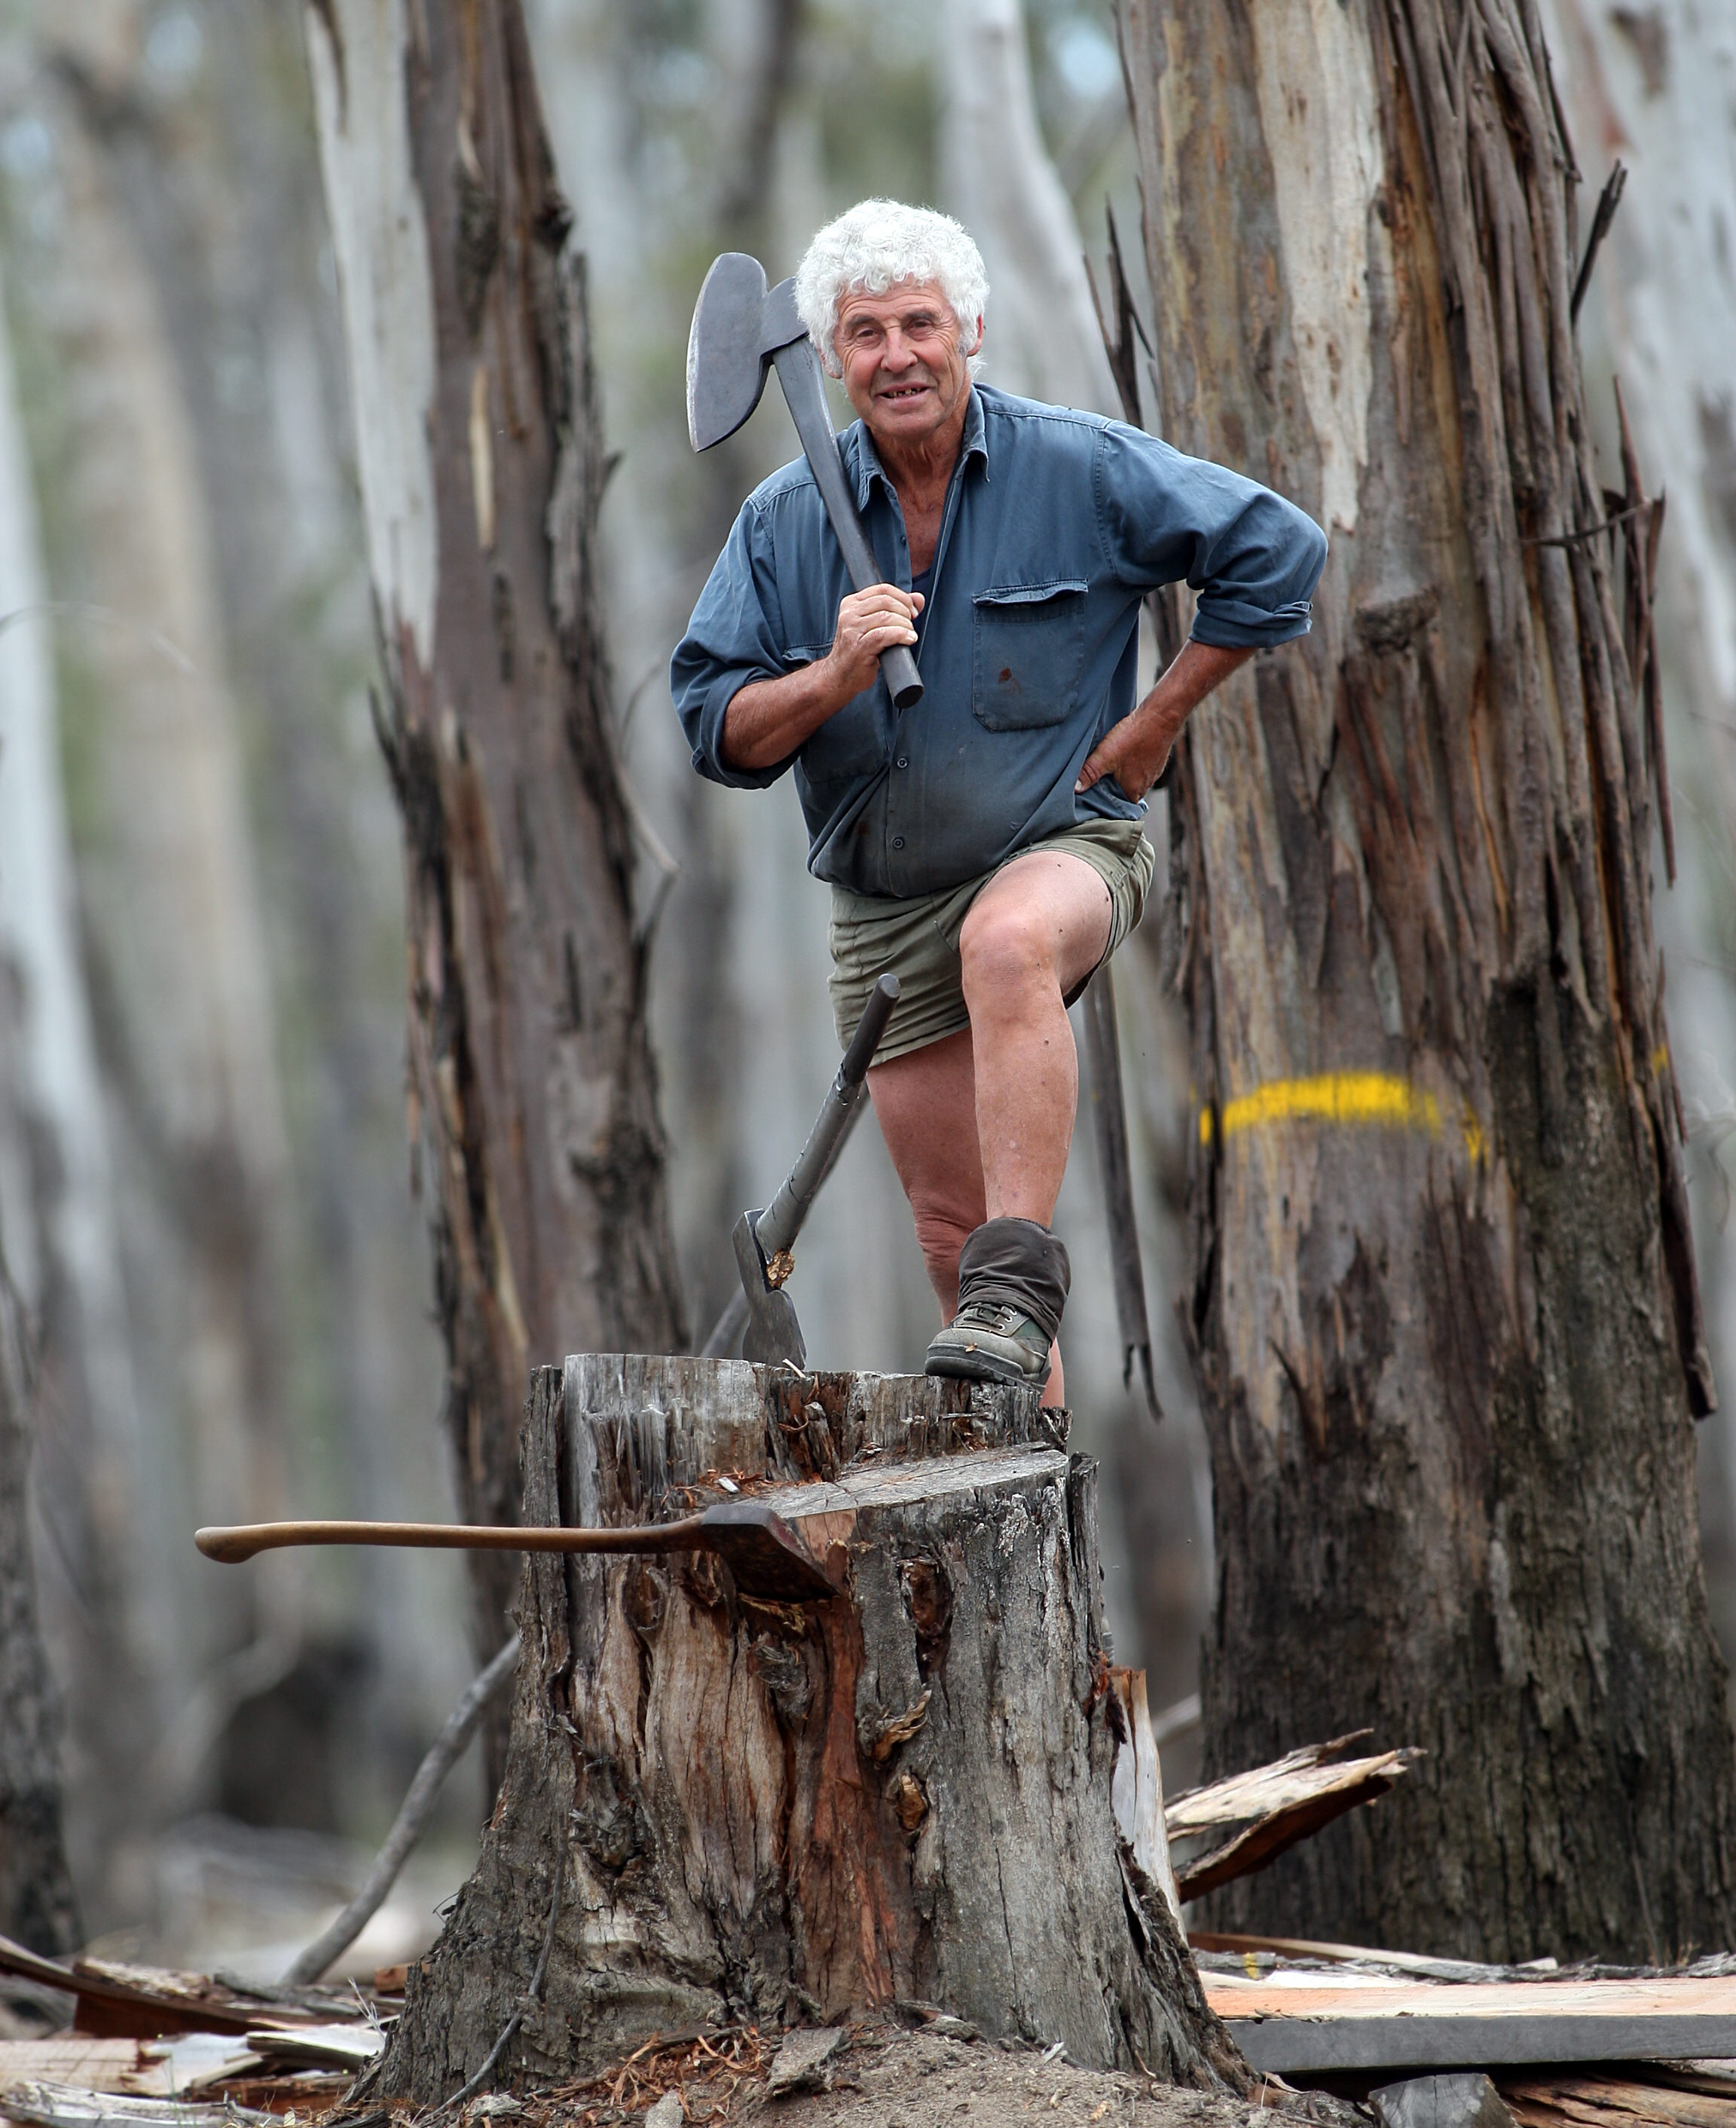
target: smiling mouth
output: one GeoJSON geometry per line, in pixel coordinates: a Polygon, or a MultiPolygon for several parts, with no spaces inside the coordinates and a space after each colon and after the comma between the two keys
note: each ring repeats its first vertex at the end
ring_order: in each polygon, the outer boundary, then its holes
{"type": "Polygon", "coordinates": [[[921,397],[932,387],[929,381],[924,380],[882,388],[878,396],[884,401],[898,401],[921,397]]]}

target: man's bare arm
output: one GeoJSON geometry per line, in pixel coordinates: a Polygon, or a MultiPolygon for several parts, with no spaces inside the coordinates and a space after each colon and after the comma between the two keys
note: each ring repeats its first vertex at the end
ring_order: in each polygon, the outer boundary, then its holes
{"type": "Polygon", "coordinates": [[[748,682],[733,696],[725,715],[719,753],[725,767],[751,772],[771,767],[790,757],[819,726],[873,682],[880,652],[897,644],[913,647],[918,639],[913,623],[924,601],[889,583],[849,596],[841,603],[833,643],[826,658],[773,680],[748,682]]]}
{"type": "Polygon", "coordinates": [[[1143,799],[1162,772],[1174,740],[1193,709],[1219,684],[1254,654],[1251,649],[1227,649],[1190,640],[1132,713],[1112,728],[1085,761],[1074,789],[1080,793],[1106,776],[1112,776],[1129,799],[1143,799]]]}

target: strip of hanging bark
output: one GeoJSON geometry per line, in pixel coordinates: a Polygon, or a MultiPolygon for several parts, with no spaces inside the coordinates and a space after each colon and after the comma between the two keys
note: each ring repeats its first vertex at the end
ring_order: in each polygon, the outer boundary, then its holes
{"type": "Polygon", "coordinates": [[[1335,1763],[1338,1754],[1369,1733],[1364,1730],[1320,1745],[1302,1747],[1269,1765],[1184,1793],[1166,1806],[1165,1827],[1171,1843],[1228,1823],[1245,1827],[1227,1843],[1174,1869],[1178,1891],[1183,1903],[1259,1869],[1338,1817],[1383,1795],[1422,1754],[1411,1747],[1335,1763]]]}
{"type": "Polygon", "coordinates": [[[1570,322],[1576,324],[1587,292],[1597,254],[1611,225],[1626,182],[1627,169],[1619,159],[1615,162],[1598,200],[1584,255],[1576,278],[1570,306],[1570,322]]]}
{"type": "Polygon", "coordinates": [[[391,1829],[359,1892],[324,1932],[299,1955],[283,1975],[283,1985],[293,1986],[317,1981],[357,1937],[385,1899],[408,1856],[425,1830],[445,1778],[466,1748],[489,1702],[512,1674],[518,1660],[519,1641],[515,1632],[465,1692],[417,1770],[391,1829]]]}
{"type": "Polygon", "coordinates": [[[1669,787],[1662,709],[1661,683],[1655,648],[1655,582],[1663,509],[1662,497],[1653,502],[1645,496],[1620,378],[1614,380],[1624,477],[1625,556],[1626,582],[1626,625],[1625,639],[1634,690],[1644,703],[1653,782],[1655,790],[1668,881],[1672,887],[1677,876],[1672,809],[1669,787]]]}
{"type": "Polygon", "coordinates": [[[1110,289],[1112,312],[1112,330],[1089,256],[1085,260],[1086,274],[1105,349],[1127,421],[1136,428],[1142,425],[1135,340],[1150,354],[1150,344],[1136,311],[1126,272],[1112,202],[1106,202],[1110,289]]]}

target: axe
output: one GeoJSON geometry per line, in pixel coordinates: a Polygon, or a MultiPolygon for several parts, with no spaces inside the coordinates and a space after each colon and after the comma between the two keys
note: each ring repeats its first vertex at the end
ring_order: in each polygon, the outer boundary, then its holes
{"type": "MultiPolygon", "coordinates": [[[[818,358],[795,309],[792,278],[769,289],[762,265],[747,254],[726,253],[715,259],[703,283],[692,319],[687,355],[686,394],[690,439],[695,451],[703,451],[728,438],[747,421],[762,397],[768,366],[776,366],[786,402],[856,591],[884,582],[847,482],[830,420],[818,358]]],[[[880,668],[893,701],[902,710],[921,701],[924,687],[908,648],[896,644],[880,653],[880,668]]]]}
{"type": "Polygon", "coordinates": [[[507,1527],[334,1521],[287,1522],[197,1530],[194,1540],[202,1554],[221,1563],[239,1563],[267,1550],[292,1546],[334,1545],[618,1555],[710,1551],[728,1565],[740,1594],[784,1603],[826,1600],[841,1593],[781,1518],[761,1502],[740,1499],[722,1502],[672,1522],[616,1527],[507,1527]]]}
{"type": "Polygon", "coordinates": [[[742,1283],[701,1348],[701,1356],[724,1357],[741,1337],[743,1357],[773,1366],[788,1360],[799,1368],[805,1365],[805,1346],[791,1299],[783,1287],[794,1267],[792,1251],[806,1214],[860,1114],[865,1076],[900,993],[898,977],[887,972],[879,977],[806,1143],[783,1187],[765,1210],[744,1212],[737,1222],[731,1237],[742,1283]]]}

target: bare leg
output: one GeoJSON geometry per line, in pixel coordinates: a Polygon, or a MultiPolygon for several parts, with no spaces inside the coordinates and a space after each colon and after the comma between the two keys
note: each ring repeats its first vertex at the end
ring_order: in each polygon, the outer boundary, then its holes
{"type": "Polygon", "coordinates": [[[1062,999],[1098,965],[1108,941],[1112,912],[1108,890],[1098,872],[1080,859],[1060,853],[1030,853],[1004,868],[973,904],[960,938],[965,996],[973,1026],[976,1115],[989,1218],[1021,1217],[1050,1225],[1067,1162],[1079,1095],[1076,1049],[1062,999]]]}
{"type": "MultiPolygon", "coordinates": [[[[988,1218],[1014,1215],[1050,1224],[1070,1145],[1077,1098],[1077,1057],[1062,999],[1098,962],[1108,942],[1111,914],[1108,891],[1095,869],[1070,855],[1033,853],[1005,868],[973,905],[960,938],[965,997],[973,1027],[870,1071],[868,1082],[883,1133],[912,1207],[920,1245],[946,1322],[957,1312],[957,1257],[965,1237],[988,1218]]],[[[1064,1401],[1064,1380],[1057,1345],[1045,1401],[1064,1401]]]]}
{"type": "MultiPolygon", "coordinates": [[[[887,1064],[872,1066],[867,1080],[877,1119],[912,1208],[917,1234],[945,1323],[951,1322],[958,1309],[958,1261],[964,1241],[988,1216],[979,1146],[971,1031],[968,1028],[887,1064]]],[[[1064,1375],[1057,1342],[1043,1400],[1055,1406],[1065,1403],[1064,1375]]]]}

